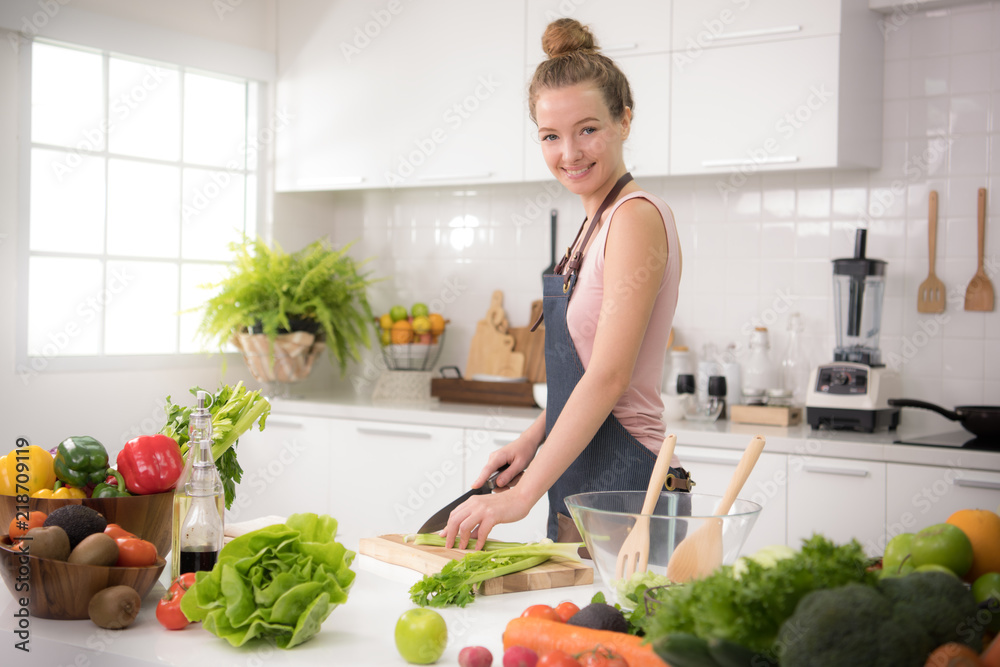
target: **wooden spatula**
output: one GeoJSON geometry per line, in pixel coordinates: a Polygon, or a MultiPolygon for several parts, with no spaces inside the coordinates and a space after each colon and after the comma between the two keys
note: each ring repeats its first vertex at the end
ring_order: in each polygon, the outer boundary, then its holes
{"type": "MultiPolygon", "coordinates": [[[[722,564],[723,551],[722,536],[722,518],[714,518],[705,521],[697,530],[687,536],[677,545],[667,565],[667,577],[675,583],[687,582],[710,574],[722,564]]],[[[764,437],[758,435],[750,442],[735,471],[715,512],[717,517],[727,514],[759,458],[765,443],[764,437]]]]}
{"type": "Polygon", "coordinates": [[[938,193],[932,190],[929,195],[928,222],[929,254],[929,272],[927,278],[919,285],[917,307],[919,313],[939,313],[944,312],[946,303],[944,283],[935,275],[936,242],[938,215],[938,193]]]}
{"type": "Polygon", "coordinates": [[[984,270],[984,246],[986,199],[986,189],[981,187],[978,191],[978,269],[967,288],[965,299],[965,311],[994,311],[994,289],[984,270]]]}
{"type": "Polygon", "coordinates": [[[644,572],[648,566],[650,539],[649,530],[650,516],[654,509],[667,477],[676,442],[676,436],[670,433],[664,440],[657,457],[649,482],[640,515],[637,519],[632,529],[626,537],[618,553],[616,564],[616,579],[630,578],[636,572],[644,572]]]}

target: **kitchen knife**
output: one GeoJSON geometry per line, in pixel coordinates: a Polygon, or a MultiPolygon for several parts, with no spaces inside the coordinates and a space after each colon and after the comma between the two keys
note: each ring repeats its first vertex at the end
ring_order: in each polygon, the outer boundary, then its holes
{"type": "Polygon", "coordinates": [[[509,464],[505,464],[492,474],[484,484],[478,488],[472,489],[448,504],[431,516],[421,527],[417,533],[432,533],[439,532],[447,526],[451,511],[475,495],[482,495],[492,493],[496,487],[496,479],[499,474],[509,466],[509,464]]]}

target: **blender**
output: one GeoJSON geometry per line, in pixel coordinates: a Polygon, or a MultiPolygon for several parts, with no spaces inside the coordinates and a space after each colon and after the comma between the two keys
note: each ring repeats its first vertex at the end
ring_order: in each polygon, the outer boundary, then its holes
{"type": "Polygon", "coordinates": [[[888,405],[887,398],[902,394],[899,374],[883,365],[879,343],[886,261],[865,257],[866,229],[859,229],[856,233],[854,257],[833,260],[833,299],[836,343],[833,362],[820,365],[811,372],[806,399],[806,418],[811,427],[871,432],[884,427],[894,431],[899,422],[899,409],[888,405]]]}

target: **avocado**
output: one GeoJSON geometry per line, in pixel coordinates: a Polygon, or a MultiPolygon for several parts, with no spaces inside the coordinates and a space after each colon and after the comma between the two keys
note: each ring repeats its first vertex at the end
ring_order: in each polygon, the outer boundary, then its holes
{"type": "Polygon", "coordinates": [[[605,603],[591,603],[584,607],[566,621],[568,624],[592,629],[624,632],[628,632],[628,624],[621,611],[605,603]]]}
{"type": "Polygon", "coordinates": [[[69,536],[71,550],[85,538],[93,533],[103,533],[107,525],[107,521],[104,516],[92,508],[82,505],[66,505],[53,510],[45,520],[43,526],[60,526],[69,536]]]}

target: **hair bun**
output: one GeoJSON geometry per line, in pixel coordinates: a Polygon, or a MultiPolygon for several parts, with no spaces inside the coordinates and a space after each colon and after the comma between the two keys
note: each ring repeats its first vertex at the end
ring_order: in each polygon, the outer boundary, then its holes
{"type": "Polygon", "coordinates": [[[597,46],[595,38],[588,28],[575,19],[567,18],[561,18],[549,23],[542,37],[542,47],[548,58],[555,58],[579,50],[596,50],[597,46]]]}

